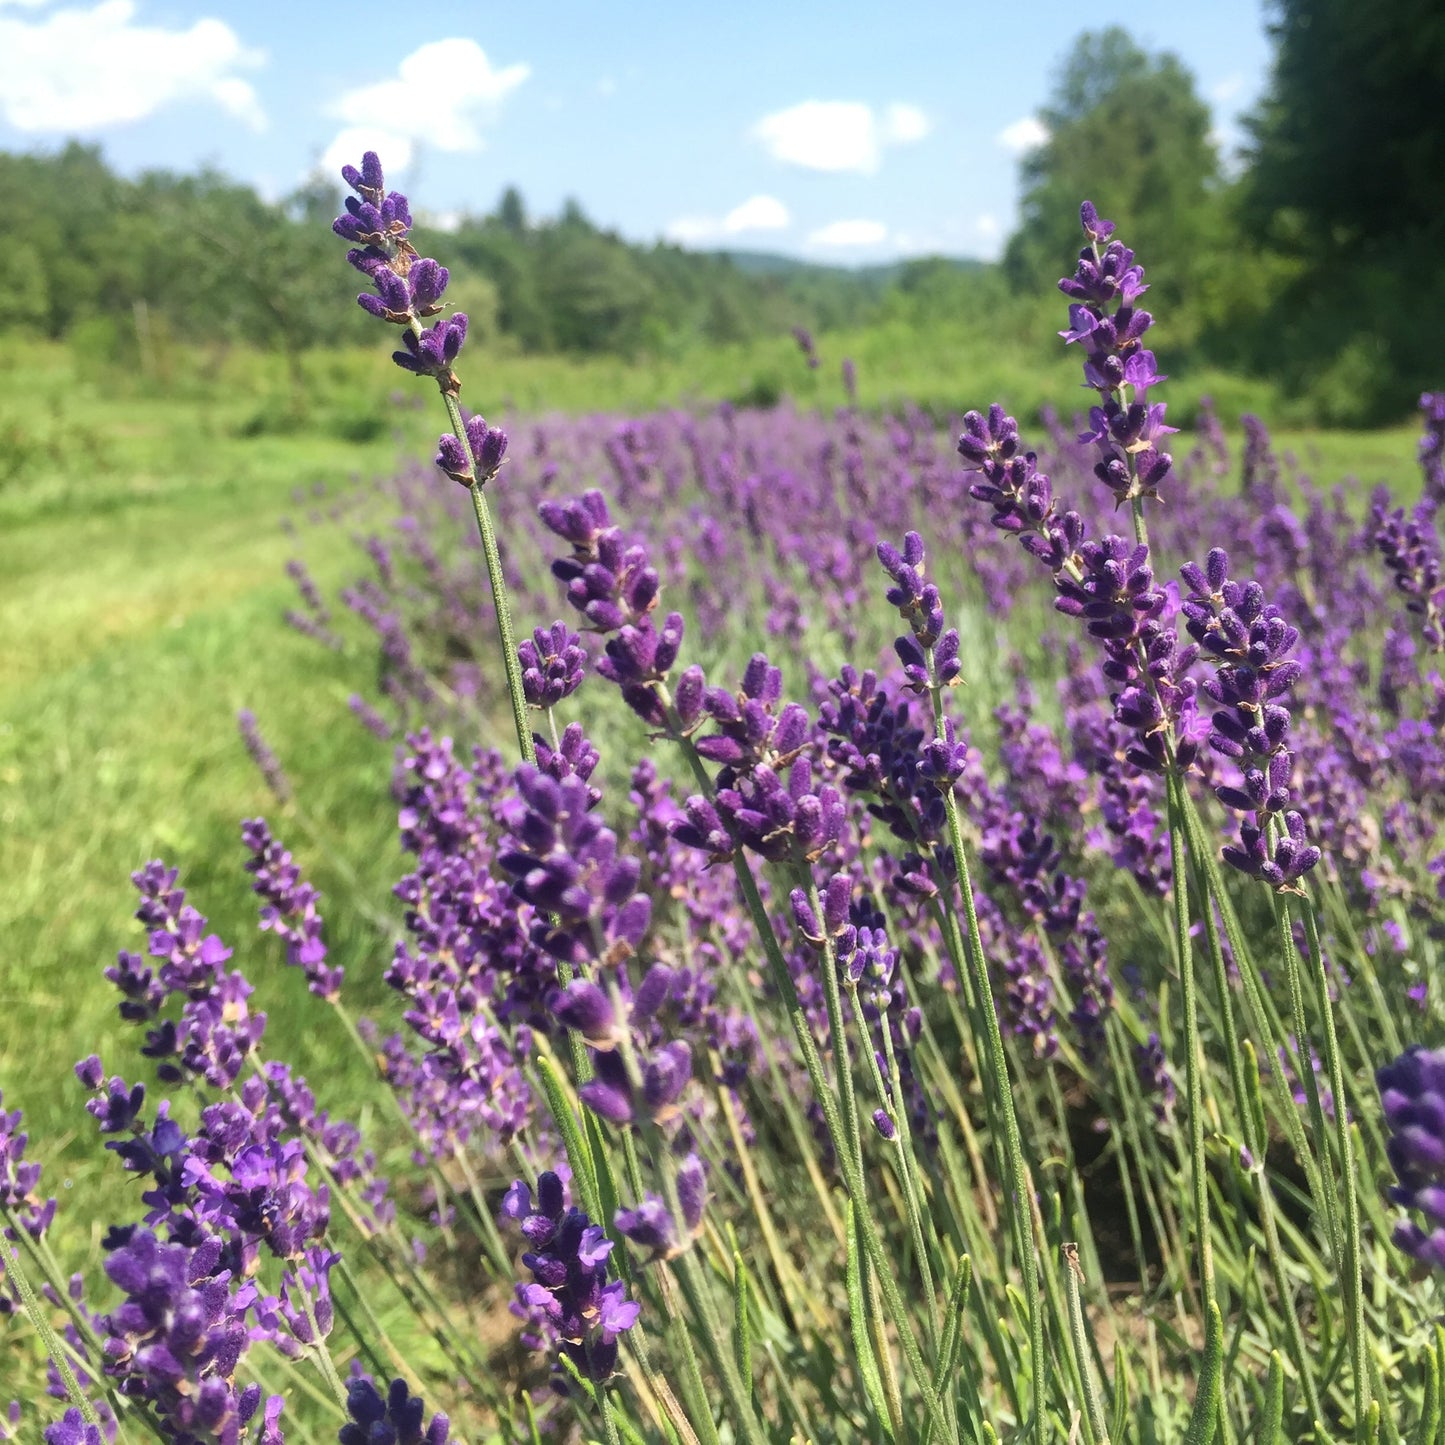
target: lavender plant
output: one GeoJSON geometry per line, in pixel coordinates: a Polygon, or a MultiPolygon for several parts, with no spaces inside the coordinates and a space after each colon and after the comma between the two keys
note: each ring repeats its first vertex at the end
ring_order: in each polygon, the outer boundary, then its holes
{"type": "MultiPolygon", "coordinates": [[[[1426,1270],[1442,1263],[1444,1133],[1435,963],[1445,924],[1445,683],[1419,664],[1440,651],[1434,516],[1377,499],[1370,523],[1283,471],[1253,418],[1237,485],[1217,426],[1175,462],[1138,259],[1086,202],[1078,266],[1061,284],[1092,408],[1036,453],[1000,404],[962,417],[954,449],[921,415],[673,414],[624,422],[491,426],[460,408],[466,317],[446,312],[447,269],[412,248],[409,207],[368,154],[336,229],[368,284],[360,306],[400,330],[399,368],[436,381],[449,420],[431,472],[396,479],[401,518],[341,600],[375,639],[380,695],[351,701],[368,734],[397,744],[392,779],[406,868],[390,903],[321,896],[265,820],[242,825],[260,933],[330,1015],[368,1085],[337,1103],[268,1051],[262,953],[242,967],[159,861],[135,874],[146,946],[106,970],[155,1082],[131,1083],[88,1058],[76,1070],[107,1150],[142,1189],[101,1235],[102,1270],[72,1284],[50,1246],[58,1215],[15,1113],[0,1115],[0,1303],[37,1338],[51,1368],[20,1417],[65,1444],[144,1435],[190,1445],[568,1439],[722,1441],[1434,1441],[1445,1357],[1426,1270]],[[344,964],[327,923],[355,907],[375,942],[344,964]],[[395,995],[385,1019],[354,1016],[358,964],[395,995]],[[1388,588],[1407,610],[1381,632],[1388,588]]],[[[295,626],[330,648],[348,625],[297,563],[295,626]]],[[[242,734],[290,824],[296,792],[248,713],[242,734]]],[[[1427,398],[1426,499],[1437,491],[1439,406],[1427,398]]]]}

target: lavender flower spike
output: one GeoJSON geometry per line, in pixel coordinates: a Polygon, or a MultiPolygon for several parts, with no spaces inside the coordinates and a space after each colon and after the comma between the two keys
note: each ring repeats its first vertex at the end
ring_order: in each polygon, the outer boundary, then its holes
{"type": "Polygon", "coordinates": [[[1156,496],[1173,463],[1156,443],[1178,430],[1165,424],[1163,403],[1148,403],[1149,388],[1167,379],[1156,372],[1154,355],[1140,345],[1154,318],[1134,303],[1147,288],[1142,267],[1135,264],[1133,252],[1112,238],[1114,223],[1101,220],[1091,202],[1084,201],[1079,213],[1088,244],[1081,250],[1074,275],[1059,281],[1059,289],[1070,298],[1069,327],[1059,333],[1068,344],[1083,343],[1087,352],[1084,368],[1085,384],[1099,393],[1099,404],[1091,409],[1089,429],[1079,435],[1081,441],[1098,443],[1101,456],[1094,473],[1110,488],[1119,502],[1156,496]]]}
{"type": "Polygon", "coordinates": [[[398,1378],[392,1381],[384,1397],[371,1379],[363,1376],[353,1379],[348,1386],[347,1411],[352,1420],[341,1427],[338,1436],[339,1445],[446,1445],[450,1437],[449,1419],[438,1412],[423,1429],[424,1405],[420,1397],[411,1395],[404,1380],[398,1378]]]}
{"type": "Polygon", "coordinates": [[[1388,1192],[1393,1202],[1423,1214],[1424,1226],[1411,1219],[1397,1224],[1393,1241],[1408,1254],[1435,1269],[1445,1269],[1445,1049],[1428,1050],[1417,1044],[1377,1072],[1385,1120],[1390,1130],[1387,1151],[1399,1183],[1388,1192]]]}
{"type": "Polygon", "coordinates": [[[619,1336],[636,1324],[641,1306],[626,1298],[626,1286],[621,1280],[607,1281],[607,1261],[614,1244],[582,1209],[566,1206],[563,1183],[557,1174],[548,1170],[539,1176],[535,1206],[528,1186],[519,1179],[509,1188],[503,1204],[503,1214],[516,1222],[532,1248],[521,1256],[535,1282],[517,1286],[518,1301],[543,1334],[551,1337],[584,1377],[601,1384],[616,1371],[619,1336]]]}

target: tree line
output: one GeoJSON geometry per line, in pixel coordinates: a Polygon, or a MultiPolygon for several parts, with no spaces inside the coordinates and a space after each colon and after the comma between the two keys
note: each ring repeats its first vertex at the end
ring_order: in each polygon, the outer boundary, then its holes
{"type": "MultiPolygon", "coordinates": [[[[1275,61],[1266,94],[1249,119],[1240,163],[1223,158],[1193,76],[1176,55],[1148,52],[1119,27],[1080,36],[1059,68],[1043,116],[1049,138],[1021,161],[1021,222],[997,268],[938,258],[858,271],[633,243],[595,224],[572,202],[556,218],[531,218],[519,190],[508,187],[489,214],[466,216],[449,236],[419,239],[453,266],[452,295],[480,332],[526,351],[659,355],[701,343],[742,342],[800,326],[823,331],[901,320],[916,327],[956,325],[971,312],[1027,308],[1069,265],[1077,244],[1077,201],[1088,195],[1141,253],[1169,356],[1264,376],[1314,403],[1321,419],[1365,424],[1403,414],[1421,388],[1441,385],[1445,300],[1445,12],[1438,0],[1268,0],[1275,61]]],[[[0,185],[13,205],[8,243],[13,288],[6,316],[41,334],[123,352],[156,325],[182,341],[246,343],[288,351],[362,338],[365,318],[346,302],[356,289],[325,224],[339,207],[339,188],[319,178],[276,203],[213,171],[117,176],[95,147],[71,143],[54,154],[0,155],[0,185]]]]}

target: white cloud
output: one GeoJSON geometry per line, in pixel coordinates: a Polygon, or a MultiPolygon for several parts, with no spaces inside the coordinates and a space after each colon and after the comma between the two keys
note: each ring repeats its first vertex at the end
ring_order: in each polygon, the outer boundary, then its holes
{"type": "Polygon", "coordinates": [[[915,106],[899,103],[888,106],[881,119],[869,105],[859,102],[809,100],[762,118],[750,132],[774,158],[790,164],[821,171],[871,173],[877,170],[884,146],[912,143],[924,138],[932,129],[928,118],[915,106]]]}
{"type": "Polygon", "coordinates": [[[922,110],[915,106],[903,103],[895,103],[888,106],[884,114],[882,125],[882,133],[884,141],[894,144],[915,143],[927,137],[932,128],[930,120],[922,110]]]}
{"type": "Polygon", "coordinates": [[[236,71],[263,65],[265,53],[245,46],[233,30],[218,18],[200,18],[186,30],[136,24],[134,0],[104,0],[91,8],[61,8],[35,20],[0,17],[0,114],[17,129],[29,133],[58,132],[81,133],[139,120],[176,101],[209,100],[256,131],[267,123],[254,87],[236,71]]]}
{"type": "Polygon", "coordinates": [[[730,211],[723,221],[723,230],[731,235],[748,231],[785,229],[790,223],[790,215],[783,203],[772,196],[761,194],[751,197],[730,211]]]}
{"type": "MultiPolygon", "coordinates": [[[[501,102],[528,79],[532,68],[523,62],[495,69],[480,46],[472,39],[457,37],[426,43],[401,60],[396,76],[344,92],[326,110],[356,131],[369,130],[404,138],[408,161],[415,142],[422,140],[444,152],[477,151],[485,144],[476,122],[496,109],[501,102]]],[[[406,167],[395,151],[378,152],[391,170],[406,167]]],[[[329,163],[343,139],[340,135],[326,154],[329,163]]],[[[360,152],[345,158],[355,165],[360,152]]]]}
{"type": "Polygon", "coordinates": [[[974,224],[974,230],[980,239],[988,241],[995,241],[1002,235],[1002,227],[998,218],[993,213],[984,213],[977,218],[974,224]]]}
{"type": "Polygon", "coordinates": [[[807,239],[809,245],[827,248],[845,248],[875,246],[887,239],[888,230],[885,224],[876,220],[854,219],[833,222],[811,233],[807,239]]]}
{"type": "Polygon", "coordinates": [[[1236,72],[1224,78],[1210,87],[1208,93],[1211,100],[1217,104],[1226,104],[1234,99],[1242,92],[1245,81],[1243,74],[1236,72]]]}
{"type": "Polygon", "coordinates": [[[785,205],[775,197],[759,194],[746,199],[720,219],[704,216],[684,216],[673,221],[666,228],[666,237],[680,244],[699,244],[751,232],[786,229],[791,223],[791,217],[785,205]]]}
{"type": "Polygon", "coordinates": [[[1016,155],[1020,155],[1037,148],[1050,140],[1050,131],[1038,117],[1030,115],[1015,121],[997,133],[994,140],[1006,150],[1016,155]]]}

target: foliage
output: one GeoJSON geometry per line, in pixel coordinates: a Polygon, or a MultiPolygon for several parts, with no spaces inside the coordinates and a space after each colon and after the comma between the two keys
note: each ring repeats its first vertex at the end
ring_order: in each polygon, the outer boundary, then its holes
{"type": "Polygon", "coordinates": [[[1396,0],[1357,6],[1326,0],[1276,0],[1272,5],[1275,60],[1269,90],[1251,121],[1252,142],[1241,194],[1245,230],[1264,259],[1273,258],[1279,284],[1239,321],[1233,351],[1275,371],[1293,390],[1314,392],[1325,415],[1351,424],[1390,415],[1409,403],[1438,373],[1438,338],[1445,323],[1445,215],[1438,178],[1445,166],[1445,124],[1437,98],[1445,87],[1445,18],[1430,0],[1396,0]]]}
{"type": "MultiPolygon", "coordinates": [[[[95,1238],[90,1274],[68,1286],[50,1243],[55,1212],[16,1114],[0,1114],[1,1296],[53,1361],[50,1445],[99,1445],[112,1419],[164,1441],[398,1440],[645,1439],[1195,1442],[1259,1417],[1265,1441],[1374,1440],[1380,1416],[1433,1435],[1443,1348],[1396,1253],[1445,1259],[1438,1214],[1445,1056],[1406,1051],[1371,1088],[1369,1072],[1437,1018],[1442,685],[1430,666],[1445,624],[1437,535],[1445,400],[1431,400],[1424,502],[1409,516],[1381,494],[1364,529],[1345,495],[1286,481],[1258,419],[1233,458],[1209,409],[1177,467],[1135,298],[1143,279],[1089,206],[1088,243],[1067,289],[1096,404],[1084,439],[1050,420],[1032,449],[1000,407],[966,416],[957,448],[921,413],[684,412],[543,422],[506,435],[457,409],[456,349],[418,341],[403,359],[437,379],[452,423],[431,469],[349,496],[315,536],[360,535],[366,571],[335,597],[299,564],[290,620],[324,678],[346,656],[370,660],[376,680],[354,736],[392,742],[404,875],[388,899],[353,874],[326,900],[266,823],[242,828],[263,934],[293,972],[251,993],[260,952],[210,928],[160,862],[136,873],[145,948],[106,970],[155,1070],[140,1090],[87,1057],[75,1071],[117,1163],[153,1187],[80,1202],[117,1227],[95,1238]],[[326,1066],[300,1015],[355,1054],[315,1099],[260,1010],[261,996],[326,1066]],[[1375,1184],[1387,1156],[1426,1230],[1383,1206],[1375,1184]],[[541,624],[559,604],[567,616],[512,650],[512,604],[541,624]],[[367,1026],[380,962],[401,1003],[367,1026]],[[495,737],[510,705],[518,750],[442,740],[495,737]],[[379,500],[395,521],[368,536],[362,506],[379,500]]],[[[347,222],[415,342],[434,266],[382,227],[380,165],[367,157],[347,222]]],[[[247,709],[240,728],[285,821],[322,860],[334,852],[247,709]]],[[[26,1427],[40,1425],[38,1372],[23,1367],[26,1427]]]]}
{"type": "Polygon", "coordinates": [[[1005,269],[1019,288],[1042,289],[1078,247],[1069,212],[1079,196],[1089,194],[1149,254],[1171,258],[1167,266],[1156,268],[1152,291],[1175,313],[1185,298],[1196,301],[1205,260],[1226,238],[1219,159],[1211,134],[1210,108],[1197,96],[1193,77],[1175,54],[1147,54],[1120,26],[1079,35],[1059,69],[1048,104],[1039,112],[1048,137],[1021,160],[1020,224],[1006,251],[1005,269]]]}

